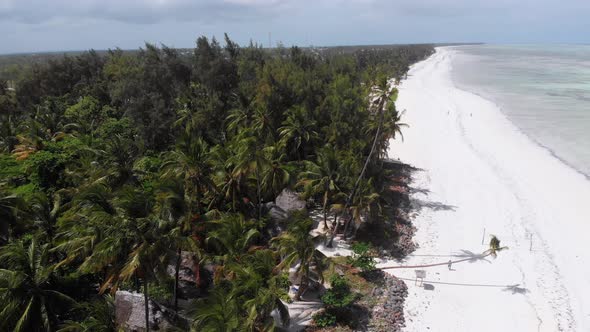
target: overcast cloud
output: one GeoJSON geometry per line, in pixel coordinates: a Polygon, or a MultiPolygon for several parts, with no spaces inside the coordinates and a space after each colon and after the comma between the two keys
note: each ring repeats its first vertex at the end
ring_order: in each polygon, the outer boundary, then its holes
{"type": "Polygon", "coordinates": [[[192,47],[198,35],[221,36],[225,32],[240,43],[247,43],[250,39],[267,45],[270,31],[273,45],[280,40],[286,45],[318,45],[477,41],[499,43],[590,43],[590,0],[272,0],[30,0],[0,0],[0,53],[114,48],[137,48],[147,41],[165,44],[176,47],[192,47]]]}

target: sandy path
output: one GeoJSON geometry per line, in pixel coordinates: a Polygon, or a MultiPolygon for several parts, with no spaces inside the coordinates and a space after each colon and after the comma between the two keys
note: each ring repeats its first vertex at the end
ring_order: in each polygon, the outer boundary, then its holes
{"type": "MultiPolygon", "coordinates": [[[[455,88],[449,78],[453,49],[441,48],[435,55],[413,67],[408,78],[401,86],[398,109],[408,109],[403,120],[412,126],[404,130],[405,142],[392,142],[390,155],[421,169],[414,174],[412,200],[420,210],[413,221],[418,228],[416,240],[421,247],[403,263],[409,265],[443,262],[481,253],[486,247],[482,242],[483,233],[496,235],[511,249],[500,253],[498,258],[456,264],[450,272],[446,266],[429,268],[425,280],[426,288],[415,286],[413,281],[407,281],[410,293],[406,304],[407,331],[590,331],[590,247],[585,242],[590,230],[590,182],[531,141],[503,116],[494,104],[478,96],[455,88]]],[[[399,277],[414,280],[414,270],[390,270],[399,277]]]]}

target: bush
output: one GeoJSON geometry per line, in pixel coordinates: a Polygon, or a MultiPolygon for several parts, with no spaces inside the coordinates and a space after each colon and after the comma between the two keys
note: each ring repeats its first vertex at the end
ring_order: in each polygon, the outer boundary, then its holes
{"type": "Polygon", "coordinates": [[[331,288],[325,292],[325,293],[321,298],[325,305],[329,308],[344,308],[350,305],[356,300],[356,296],[350,290],[350,288],[345,278],[338,275],[334,275],[331,279],[331,288]]]}
{"type": "Polygon", "coordinates": [[[351,265],[360,269],[363,271],[371,271],[375,269],[375,264],[373,256],[370,252],[371,249],[368,243],[361,242],[357,242],[352,245],[353,255],[350,261],[351,265]]]}
{"type": "Polygon", "coordinates": [[[326,327],[333,326],[336,324],[336,316],[325,311],[323,311],[316,314],[312,317],[313,319],[314,324],[318,327],[322,328],[326,327]]]}

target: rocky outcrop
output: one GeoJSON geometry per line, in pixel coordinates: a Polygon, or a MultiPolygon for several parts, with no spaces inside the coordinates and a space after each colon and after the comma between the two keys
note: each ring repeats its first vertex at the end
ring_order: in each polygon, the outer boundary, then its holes
{"type": "MultiPolygon", "coordinates": [[[[119,328],[125,331],[146,331],[145,311],[143,294],[124,291],[117,291],[115,297],[115,309],[116,323],[119,328]]],[[[149,300],[150,325],[150,329],[164,331],[173,327],[172,320],[174,314],[154,302],[149,300]]]]}
{"type": "Polygon", "coordinates": [[[272,222],[268,226],[269,236],[276,236],[287,228],[286,222],[290,215],[292,213],[296,211],[306,211],[306,201],[300,198],[298,194],[288,189],[284,189],[277,197],[274,203],[267,203],[266,208],[272,222]]]}

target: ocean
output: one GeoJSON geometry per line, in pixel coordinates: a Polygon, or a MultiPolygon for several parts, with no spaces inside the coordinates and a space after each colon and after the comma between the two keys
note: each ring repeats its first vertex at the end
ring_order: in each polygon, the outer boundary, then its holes
{"type": "MultiPolygon", "coordinates": [[[[547,149],[569,166],[590,177],[590,45],[472,45],[452,47],[456,52],[452,64],[452,78],[455,85],[460,89],[475,93],[497,104],[500,109],[517,127],[534,141],[547,149]]],[[[477,110],[472,111],[476,116],[477,110]]]]}

